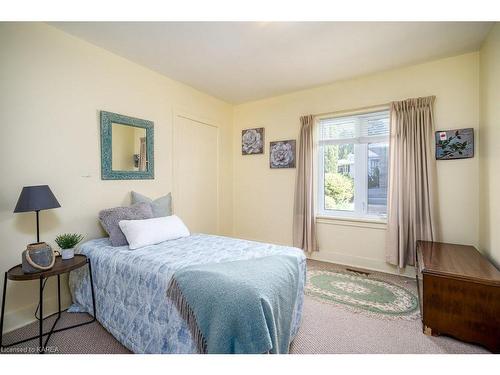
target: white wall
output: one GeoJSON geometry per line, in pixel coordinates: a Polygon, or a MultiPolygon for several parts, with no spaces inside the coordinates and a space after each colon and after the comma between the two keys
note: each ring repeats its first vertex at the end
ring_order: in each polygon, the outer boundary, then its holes
{"type": "MultiPolygon", "coordinates": [[[[219,185],[221,234],[232,234],[232,106],[44,24],[32,23],[0,23],[0,125],[1,129],[0,146],[0,238],[2,242],[0,252],[0,264],[2,272],[20,262],[22,249],[35,240],[35,213],[12,214],[22,187],[26,185],[48,184],[60,202],[61,208],[41,212],[41,239],[51,244],[58,233],[75,232],[85,234],[87,239],[103,235],[97,220],[97,214],[100,209],[129,203],[129,191],[134,190],[153,197],[163,195],[172,190],[172,130],[173,112],[178,111],[204,119],[220,127],[220,178],[219,185]],[[99,109],[154,121],[155,127],[155,180],[101,181],[100,176],[100,148],[99,109]]],[[[6,312],[6,329],[21,325],[33,318],[33,303],[37,298],[37,282],[9,282],[6,312]]],[[[54,283],[47,285],[47,296],[54,308],[54,283]]],[[[65,305],[70,300],[65,292],[65,305]]]]}
{"type": "MultiPolygon", "coordinates": [[[[297,139],[299,130],[299,116],[307,114],[314,114],[360,108],[413,97],[437,95],[435,112],[436,130],[472,127],[477,131],[479,120],[479,53],[470,53],[464,55],[334,83],[329,85],[239,105],[234,108],[234,231],[236,236],[284,244],[292,245],[292,219],[295,169],[270,170],[268,161],[269,141],[288,139],[297,139]],[[241,129],[265,126],[265,155],[241,156],[241,129]]],[[[479,164],[476,158],[438,162],[441,240],[449,242],[477,245],[479,212],[478,193],[479,164]]],[[[344,221],[321,221],[317,224],[321,252],[314,254],[314,258],[392,272],[396,271],[384,262],[385,225],[344,221]]]]}
{"type": "Polygon", "coordinates": [[[497,23],[491,31],[483,45],[480,52],[481,90],[481,128],[480,145],[481,183],[480,248],[500,268],[500,147],[499,140],[500,136],[500,24],[497,23]]]}

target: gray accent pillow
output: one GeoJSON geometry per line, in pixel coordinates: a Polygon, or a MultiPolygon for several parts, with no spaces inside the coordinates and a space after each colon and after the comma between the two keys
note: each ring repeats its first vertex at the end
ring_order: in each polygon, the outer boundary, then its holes
{"type": "Polygon", "coordinates": [[[112,246],[123,246],[128,245],[126,238],[119,226],[119,222],[122,220],[140,220],[153,218],[153,212],[150,204],[146,203],[138,203],[128,207],[117,207],[103,210],[99,212],[99,221],[109,236],[112,246]]]}
{"type": "Polygon", "coordinates": [[[138,203],[142,202],[150,204],[154,217],[161,217],[168,216],[172,215],[172,200],[171,193],[161,197],[154,200],[150,198],[136,192],[132,191],[131,194],[132,204],[138,203]]]}

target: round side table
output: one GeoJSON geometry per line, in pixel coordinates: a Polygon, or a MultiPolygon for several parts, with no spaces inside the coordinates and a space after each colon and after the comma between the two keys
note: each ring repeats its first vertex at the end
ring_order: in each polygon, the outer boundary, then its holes
{"type": "Polygon", "coordinates": [[[5,274],[3,289],[3,294],[0,324],[0,349],[9,347],[38,338],[39,342],[38,353],[43,354],[50,338],[53,333],[67,330],[73,328],[92,323],[96,321],[96,312],[94,290],[91,264],[89,259],[85,255],[77,254],[72,259],[62,260],[60,256],[57,256],[54,266],[50,270],[33,273],[24,273],[20,264],[8,270],[5,274]],[[7,280],[16,281],[21,281],[36,280],[39,279],[39,334],[7,345],[3,345],[3,328],[6,299],[7,280]],[[84,266],[88,265],[89,276],[91,288],[93,309],[93,318],[89,321],[58,329],[55,329],[61,315],[60,275],[84,266]],[[51,328],[48,332],[43,333],[43,321],[49,317],[43,318],[43,294],[44,280],[52,276],[57,276],[58,310],[57,315],[58,315],[51,328]],[[43,336],[47,336],[44,344],[43,340],[43,336]]]}

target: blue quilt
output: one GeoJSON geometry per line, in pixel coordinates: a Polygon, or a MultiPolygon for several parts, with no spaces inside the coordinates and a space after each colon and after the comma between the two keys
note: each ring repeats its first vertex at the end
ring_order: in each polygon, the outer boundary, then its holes
{"type": "MultiPolygon", "coordinates": [[[[301,249],[218,236],[198,234],[131,251],[126,247],[112,247],[108,238],[92,240],[81,245],[79,252],[88,256],[92,263],[96,298],[97,320],[122,344],[135,353],[198,353],[197,346],[185,321],[180,315],[175,305],[166,297],[167,287],[175,271],[189,266],[259,258],[274,255],[286,255],[296,257],[299,263],[299,279],[291,326],[291,339],[296,335],[301,320],[306,269],[306,259],[301,249]]],[[[69,283],[73,299],[73,304],[68,311],[92,313],[91,295],[87,267],[71,271],[69,283]]]]}

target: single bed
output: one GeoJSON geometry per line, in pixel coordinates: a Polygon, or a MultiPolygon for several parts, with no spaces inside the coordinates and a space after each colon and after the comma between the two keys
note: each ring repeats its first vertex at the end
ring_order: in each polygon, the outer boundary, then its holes
{"type": "MultiPolygon", "coordinates": [[[[112,247],[108,238],[91,240],[81,245],[79,252],[89,257],[92,264],[97,314],[97,319],[117,340],[134,353],[197,353],[197,348],[186,322],[182,319],[173,303],[166,297],[168,285],[175,271],[187,266],[212,263],[218,263],[259,258],[274,255],[285,255],[297,257],[299,265],[299,280],[291,327],[291,338],[295,337],[300,325],[306,274],[306,259],[301,249],[213,235],[193,234],[187,237],[173,240],[131,251],[128,246],[112,247]]],[[[69,282],[73,300],[70,312],[92,312],[91,292],[85,268],[71,272],[69,282]]]]}

